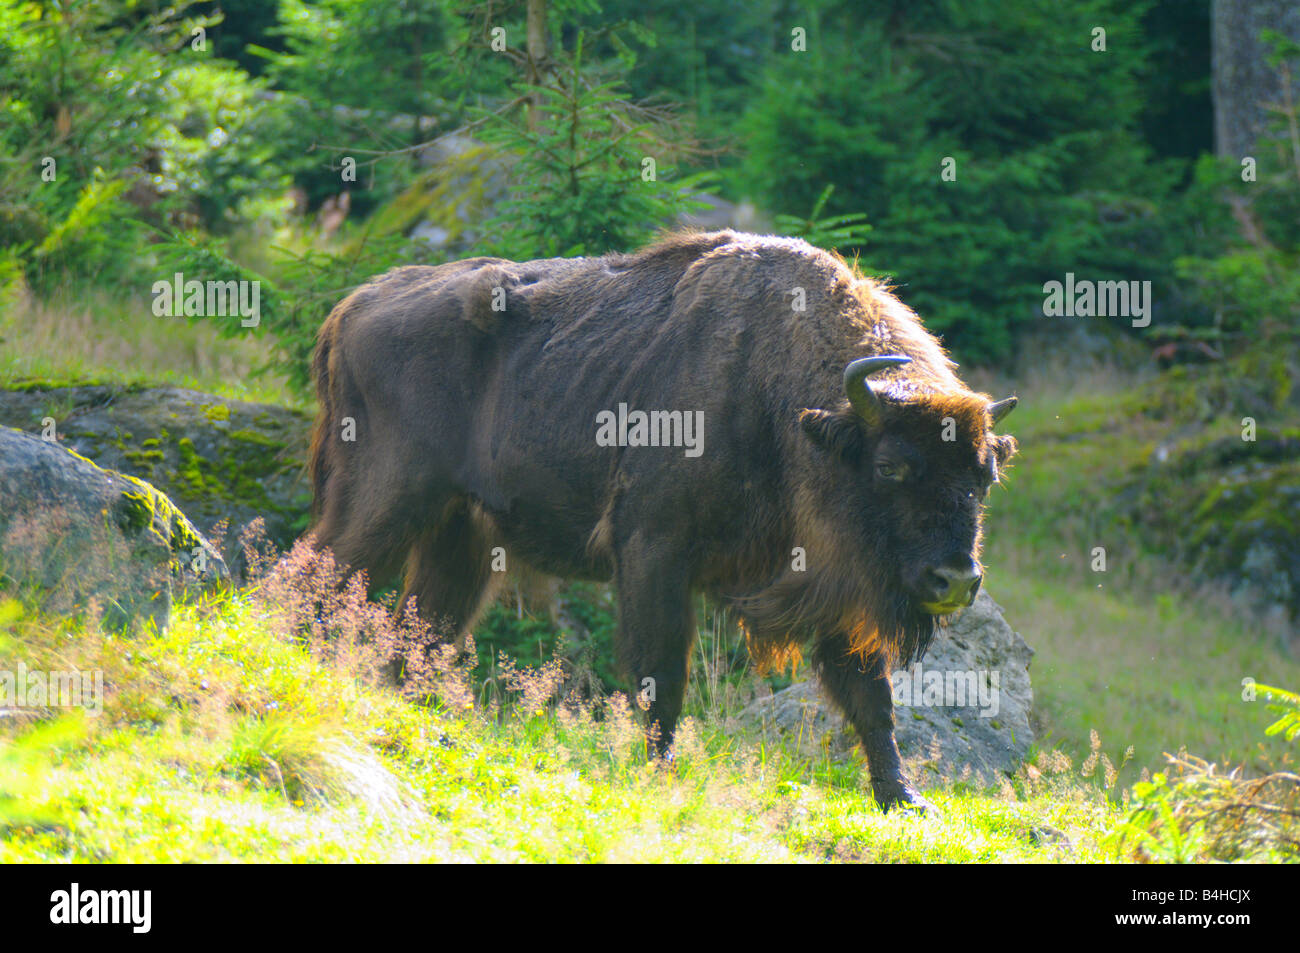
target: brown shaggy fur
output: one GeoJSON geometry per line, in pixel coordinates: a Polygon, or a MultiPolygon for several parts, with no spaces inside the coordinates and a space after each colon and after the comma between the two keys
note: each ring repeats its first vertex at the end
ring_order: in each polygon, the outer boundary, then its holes
{"type": "Polygon", "coordinates": [[[977,571],[982,497],[1015,450],[1013,439],[993,434],[988,396],[967,389],[937,341],[889,290],[841,259],[800,241],[726,232],[674,234],[634,254],[524,262],[484,259],[394,270],[347,296],[321,328],[313,366],[320,406],[311,449],[314,533],[343,562],[381,583],[405,570],[405,591],[422,613],[467,631],[493,590],[492,547],[503,546],[509,562],[558,576],[612,580],[620,603],[619,658],[635,688],[652,678],[656,688],[650,714],[667,745],[680,710],[693,631],[692,591],[708,591],[738,612],[759,665],[788,663],[810,644],[824,684],[861,733],[881,803],[910,799],[893,747],[889,698],[881,687],[888,664],[919,657],[936,630],[936,573],[977,571]],[[600,446],[596,416],[622,404],[633,410],[699,413],[704,421],[703,452],[689,457],[678,447],[600,446]],[[868,355],[904,355],[911,362],[871,376],[881,412],[869,422],[847,403],[842,376],[846,364],[868,355]]]}

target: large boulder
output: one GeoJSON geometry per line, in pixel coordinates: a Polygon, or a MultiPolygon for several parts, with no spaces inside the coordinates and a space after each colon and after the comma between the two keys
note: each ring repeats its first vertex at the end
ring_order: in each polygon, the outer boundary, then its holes
{"type": "Polygon", "coordinates": [[[37,592],[46,608],[55,612],[92,611],[115,629],[149,618],[161,628],[168,623],[173,598],[179,588],[196,588],[229,577],[223,558],[166,495],[144,481],[104,469],[55,443],[0,425],[0,584],[37,592]]]}
{"type": "Polygon", "coordinates": [[[268,539],[285,550],[306,526],[311,496],[303,468],[311,420],[305,412],[276,406],[231,400],[180,388],[108,384],[52,386],[36,382],[0,391],[0,423],[61,443],[103,467],[146,480],[177,501],[206,535],[224,521],[226,530],[212,539],[239,572],[242,562],[239,536],[255,519],[262,518],[268,539]]]}
{"type": "MultiPolygon", "coordinates": [[[[1035,739],[1029,719],[1033,701],[1028,668],[1034,652],[1004,619],[1000,607],[982,590],[973,604],[939,632],[923,660],[893,674],[898,746],[911,779],[923,786],[933,780],[965,780],[992,786],[1016,770],[1035,739]]],[[[853,758],[858,737],[822,693],[814,677],[752,703],[739,714],[740,724],[756,724],[763,730],[796,741],[805,753],[828,751],[833,759],[853,758]]]]}

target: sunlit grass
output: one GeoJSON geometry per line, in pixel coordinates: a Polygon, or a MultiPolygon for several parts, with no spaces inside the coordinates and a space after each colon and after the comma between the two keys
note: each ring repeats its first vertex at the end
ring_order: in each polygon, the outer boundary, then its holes
{"type": "Polygon", "coordinates": [[[17,785],[0,767],[2,860],[163,861],[201,860],[746,861],[888,860],[913,862],[1106,859],[1099,841],[1120,813],[1090,784],[1063,774],[1054,789],[986,794],[936,789],[939,817],[883,815],[865,793],[864,768],[800,758],[789,750],[694,719],[687,724],[674,767],[646,764],[643,741],[625,706],[605,707],[599,717],[558,707],[515,706],[501,713],[414,704],[387,690],[362,684],[334,666],[322,666],[297,644],[273,633],[251,599],[182,608],[168,633],[110,639],[27,615],[12,623],[2,661],[51,664],[54,658],[104,668],[108,696],[102,717],[64,716],[62,732],[35,734],[33,724],[6,728],[6,750],[22,752],[23,777],[39,777],[38,784],[17,785]]]}
{"type": "Polygon", "coordinates": [[[67,289],[45,302],[18,303],[0,311],[0,387],[17,380],[90,381],[184,387],[235,399],[291,405],[302,403],[277,378],[252,372],[266,361],[271,343],[264,329],[251,329],[246,337],[230,339],[220,337],[215,326],[178,317],[155,317],[146,298],[133,301],[111,299],[87,289],[67,289]]]}

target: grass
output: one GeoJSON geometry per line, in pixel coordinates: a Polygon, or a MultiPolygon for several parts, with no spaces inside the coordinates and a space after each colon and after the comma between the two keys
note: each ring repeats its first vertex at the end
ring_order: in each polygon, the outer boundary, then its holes
{"type": "MultiPolygon", "coordinates": [[[[256,587],[182,604],[163,634],[152,627],[118,636],[13,599],[0,602],[0,669],[103,671],[105,695],[97,718],[75,709],[56,717],[0,718],[0,862],[361,861],[1107,862],[1132,858],[1202,860],[1242,846],[1185,834],[1170,817],[1195,818],[1191,809],[1132,804],[1096,739],[1082,763],[1046,746],[999,790],[943,783],[925,791],[940,811],[931,817],[881,813],[867,794],[864,765],[799,755],[793,746],[728,724],[699,681],[670,766],[646,763],[644,740],[625,699],[566,703],[559,667],[502,667],[495,699],[485,703],[469,681],[472,662],[415,666],[403,691],[387,688],[380,661],[396,647],[412,659],[402,623],[365,598],[360,584],[336,593],[332,570],[290,558],[286,576],[276,569],[256,587]]],[[[1295,857],[1266,837],[1243,854],[1253,860],[1295,857]]],[[[1163,799],[1174,789],[1147,785],[1163,799]]]]}
{"type": "Polygon", "coordinates": [[[1090,731],[1135,750],[1123,781],[1131,782],[1141,769],[1160,770],[1165,754],[1184,748],[1225,764],[1246,764],[1261,768],[1284,748],[1263,742],[1263,729],[1271,720],[1261,701],[1243,701],[1243,678],[1266,684],[1300,685],[1300,663],[1254,623],[1208,592],[1180,599],[1162,594],[1139,595],[1112,591],[1084,565],[1069,573],[1045,573],[1035,565],[1039,558],[1032,550],[1007,551],[989,576],[995,597],[1008,611],[1011,624],[1025,635],[1036,653],[1031,668],[1039,742],[1056,746],[1076,759],[1087,757],[1090,731]]]}
{"type": "Polygon", "coordinates": [[[154,316],[147,297],[135,302],[108,298],[89,289],[69,289],[48,302],[23,301],[0,309],[0,387],[32,379],[60,382],[103,382],[185,387],[229,398],[294,406],[301,403],[278,378],[252,373],[266,360],[268,345],[263,328],[240,340],[222,339],[212,325],[190,322],[183,318],[154,316]]]}
{"type": "MultiPolygon", "coordinates": [[[[0,763],[0,862],[43,861],[148,862],[257,860],[304,861],[783,861],[865,860],[911,862],[1106,860],[1105,836],[1121,813],[1096,787],[1067,774],[1035,790],[1022,781],[1020,794],[932,790],[939,818],[882,815],[864,791],[862,767],[813,761],[696,719],[686,724],[672,768],[649,765],[630,712],[615,701],[594,714],[531,701],[497,710],[442,704],[415,704],[392,691],[364,684],[342,667],[324,662],[278,630],[248,594],[182,607],[168,632],[112,638],[9,609],[7,662],[19,644],[29,661],[104,668],[107,688],[103,713],[10,727],[0,763]]],[[[545,676],[524,671],[519,696],[545,676]]]]}

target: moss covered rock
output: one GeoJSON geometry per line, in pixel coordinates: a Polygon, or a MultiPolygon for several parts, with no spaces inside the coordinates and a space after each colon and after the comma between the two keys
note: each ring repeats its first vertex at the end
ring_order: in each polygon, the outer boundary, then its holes
{"type": "Polygon", "coordinates": [[[503,163],[486,145],[466,137],[445,137],[421,153],[420,160],[425,169],[409,187],[377,212],[373,220],[374,233],[380,235],[399,232],[421,240],[431,247],[451,254],[468,250],[476,226],[490,216],[507,191],[503,163]]]}
{"type": "Polygon", "coordinates": [[[269,540],[285,549],[306,526],[310,495],[303,468],[311,419],[303,411],[226,399],[179,388],[100,384],[45,385],[35,380],[0,391],[0,423],[40,436],[55,435],[59,443],[104,467],[148,481],[176,500],[206,534],[224,522],[226,529],[212,539],[237,569],[241,564],[240,532],[261,517],[269,540]]]}
{"type": "Polygon", "coordinates": [[[1265,611],[1285,610],[1294,618],[1300,614],[1300,432],[1270,432],[1259,435],[1256,440],[1243,440],[1239,434],[1178,444],[1154,455],[1151,466],[1136,481],[1130,511],[1145,538],[1203,577],[1228,580],[1237,596],[1265,611]]]}
{"type": "Polygon", "coordinates": [[[165,627],[177,587],[198,587],[230,576],[223,559],[173,501],[146,481],[101,468],[88,459],[55,443],[0,425],[0,585],[37,593],[45,608],[59,612],[93,611],[115,628],[146,618],[165,627]]]}
{"type": "Polygon", "coordinates": [[[1292,632],[1300,615],[1300,408],[1300,352],[1283,344],[1261,341],[1226,360],[1148,372],[1119,389],[1106,386],[1083,392],[1045,412],[1028,399],[1011,426],[1021,446],[1008,481],[1010,492],[998,496],[989,512],[989,536],[994,547],[1009,539],[1059,557],[1060,572],[1091,574],[1095,547],[1103,548],[1110,571],[1142,583],[1211,583],[1233,592],[1240,608],[1260,614],[1292,632]]]}

